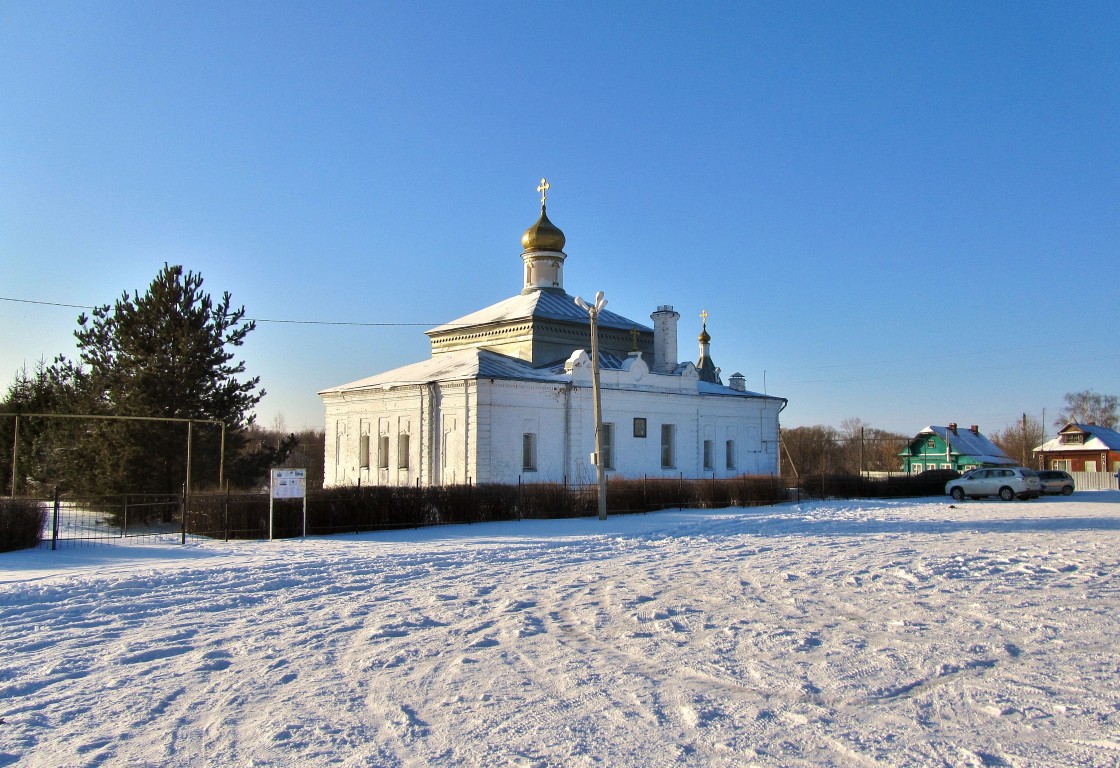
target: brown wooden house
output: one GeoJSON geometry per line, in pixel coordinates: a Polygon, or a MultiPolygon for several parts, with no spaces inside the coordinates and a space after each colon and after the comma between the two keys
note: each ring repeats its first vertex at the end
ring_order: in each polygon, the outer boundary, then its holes
{"type": "Polygon", "coordinates": [[[1112,473],[1120,469],[1120,432],[1093,424],[1070,423],[1061,429],[1056,437],[1035,448],[1034,453],[1039,468],[1064,470],[1068,472],[1103,472],[1112,473]]]}

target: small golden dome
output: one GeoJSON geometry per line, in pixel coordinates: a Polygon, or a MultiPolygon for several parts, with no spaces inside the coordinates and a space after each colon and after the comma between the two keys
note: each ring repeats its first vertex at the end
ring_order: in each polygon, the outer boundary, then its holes
{"type": "Polygon", "coordinates": [[[541,215],[539,219],[525,231],[521,239],[522,247],[525,252],[536,251],[562,251],[566,241],[565,236],[561,230],[549,221],[545,212],[545,207],[542,203],[541,215]]]}
{"type": "Polygon", "coordinates": [[[706,325],[702,330],[702,332],[699,337],[699,342],[702,344],[707,344],[710,342],[711,338],[707,331],[706,332],[706,325]]]}

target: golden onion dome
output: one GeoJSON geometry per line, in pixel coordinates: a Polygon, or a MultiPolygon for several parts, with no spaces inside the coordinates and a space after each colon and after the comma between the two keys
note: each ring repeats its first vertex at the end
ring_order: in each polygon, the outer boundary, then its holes
{"type": "Polygon", "coordinates": [[[542,204],[541,214],[538,220],[526,230],[521,239],[522,247],[525,252],[538,251],[562,251],[566,241],[565,234],[547,218],[544,205],[542,204]]]}
{"type": "Polygon", "coordinates": [[[706,332],[706,325],[702,330],[702,332],[699,337],[699,342],[702,344],[707,344],[710,342],[711,338],[707,331],[706,332]]]}

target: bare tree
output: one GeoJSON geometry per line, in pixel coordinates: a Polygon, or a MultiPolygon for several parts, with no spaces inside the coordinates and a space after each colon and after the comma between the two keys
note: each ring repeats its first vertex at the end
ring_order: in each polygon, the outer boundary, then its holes
{"type": "Polygon", "coordinates": [[[272,431],[275,437],[277,447],[279,447],[280,443],[284,436],[289,435],[285,417],[283,412],[279,412],[274,418],[272,424],[272,431]]]}
{"type": "Polygon", "coordinates": [[[1093,424],[1114,429],[1120,419],[1120,398],[1114,395],[1102,395],[1091,390],[1086,390],[1081,392],[1067,393],[1064,397],[1067,406],[1061,410],[1054,426],[1060,428],[1071,422],[1086,424],[1093,424]]]}
{"type": "Polygon", "coordinates": [[[1015,460],[1022,466],[1031,466],[1033,459],[1033,450],[1045,441],[1044,425],[1040,421],[1023,414],[1020,421],[991,436],[992,441],[1011,458],[1015,460]]]}
{"type": "Polygon", "coordinates": [[[898,471],[901,466],[901,459],[899,455],[906,446],[910,438],[905,435],[891,432],[873,427],[857,417],[842,420],[840,431],[843,436],[847,458],[845,465],[854,467],[859,471],[898,471]]]}
{"type": "Polygon", "coordinates": [[[789,462],[783,463],[783,470],[794,470],[788,474],[803,476],[826,474],[833,474],[839,471],[835,464],[838,452],[836,446],[838,434],[834,428],[821,425],[782,429],[782,440],[789,462]]]}

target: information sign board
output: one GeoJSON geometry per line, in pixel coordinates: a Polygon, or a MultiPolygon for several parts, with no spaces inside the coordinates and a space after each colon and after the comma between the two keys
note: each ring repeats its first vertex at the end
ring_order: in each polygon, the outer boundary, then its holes
{"type": "Polygon", "coordinates": [[[271,495],[272,499],[281,499],[304,498],[306,489],[306,469],[272,469],[271,495]]]}

